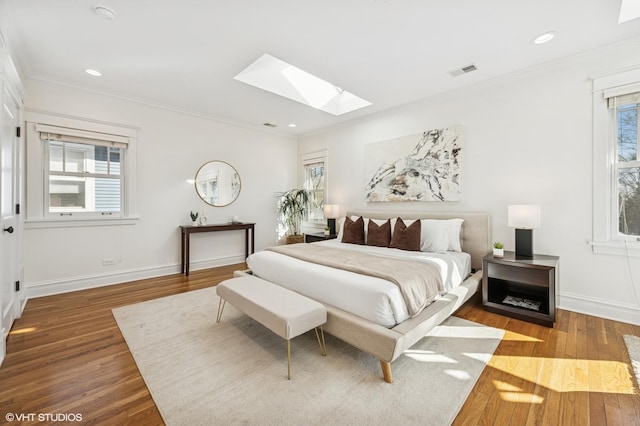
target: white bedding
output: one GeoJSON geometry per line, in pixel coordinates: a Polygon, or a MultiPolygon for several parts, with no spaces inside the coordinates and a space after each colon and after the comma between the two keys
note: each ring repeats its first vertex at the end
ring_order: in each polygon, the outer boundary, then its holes
{"type": "MultiPolygon", "coordinates": [[[[270,251],[260,251],[249,256],[246,263],[255,275],[305,295],[313,299],[336,307],[359,316],[382,326],[392,327],[410,317],[399,289],[395,284],[379,278],[368,276],[315,264],[270,251]]],[[[462,252],[432,253],[408,251],[370,246],[341,243],[338,239],[313,243],[345,250],[353,250],[430,262],[437,265],[441,272],[445,289],[449,291],[460,284],[470,273],[470,255],[462,252]]]]}

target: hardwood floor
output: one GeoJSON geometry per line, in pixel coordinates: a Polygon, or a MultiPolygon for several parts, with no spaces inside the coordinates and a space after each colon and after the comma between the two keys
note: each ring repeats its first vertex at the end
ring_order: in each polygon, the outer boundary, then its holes
{"type": "MultiPolygon", "coordinates": [[[[195,271],[188,277],[175,275],[30,300],[22,317],[15,323],[7,343],[7,355],[0,369],[0,423],[4,423],[6,414],[32,415],[33,421],[23,421],[22,424],[38,423],[38,414],[82,415],[82,424],[112,424],[159,425],[163,422],[111,313],[111,308],[215,285],[245,265],[233,265],[204,271],[195,271]]],[[[453,424],[467,425],[640,425],[640,397],[622,336],[626,334],[640,335],[640,327],[561,310],[555,328],[551,329],[485,312],[477,296],[460,309],[456,316],[506,330],[505,336],[453,424]]]]}

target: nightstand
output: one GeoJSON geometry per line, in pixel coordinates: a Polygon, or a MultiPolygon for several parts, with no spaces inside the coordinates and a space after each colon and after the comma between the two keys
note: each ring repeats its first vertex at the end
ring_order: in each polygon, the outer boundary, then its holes
{"type": "Polygon", "coordinates": [[[497,258],[490,254],[483,258],[482,298],[484,307],[488,311],[509,316],[549,327],[553,327],[555,321],[557,301],[556,285],[558,281],[559,257],[536,254],[532,257],[516,257],[514,252],[505,252],[503,258],[497,258]]]}
{"type": "Polygon", "coordinates": [[[323,233],[311,233],[309,234],[305,234],[305,243],[310,243],[320,241],[328,240],[337,238],[337,234],[334,234],[326,235],[323,233]]]}

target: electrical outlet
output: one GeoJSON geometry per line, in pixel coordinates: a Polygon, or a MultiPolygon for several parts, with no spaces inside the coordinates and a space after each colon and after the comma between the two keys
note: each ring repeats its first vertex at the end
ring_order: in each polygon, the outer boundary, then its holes
{"type": "Polygon", "coordinates": [[[108,266],[115,265],[117,263],[116,260],[111,258],[112,259],[103,259],[102,261],[102,265],[104,266],[108,266]]]}

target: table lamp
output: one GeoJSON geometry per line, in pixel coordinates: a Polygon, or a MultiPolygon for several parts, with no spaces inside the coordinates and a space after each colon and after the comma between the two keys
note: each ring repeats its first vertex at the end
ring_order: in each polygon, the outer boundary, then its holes
{"type": "Polygon", "coordinates": [[[336,219],[339,215],[339,205],[335,204],[324,204],[323,210],[324,216],[327,220],[327,224],[330,230],[330,234],[332,235],[336,234],[336,219]]]}
{"type": "Polygon", "coordinates": [[[516,257],[533,257],[533,242],[532,229],[540,227],[541,217],[541,210],[539,205],[508,205],[508,227],[515,227],[515,241],[516,247],[515,251],[516,257]]]}

